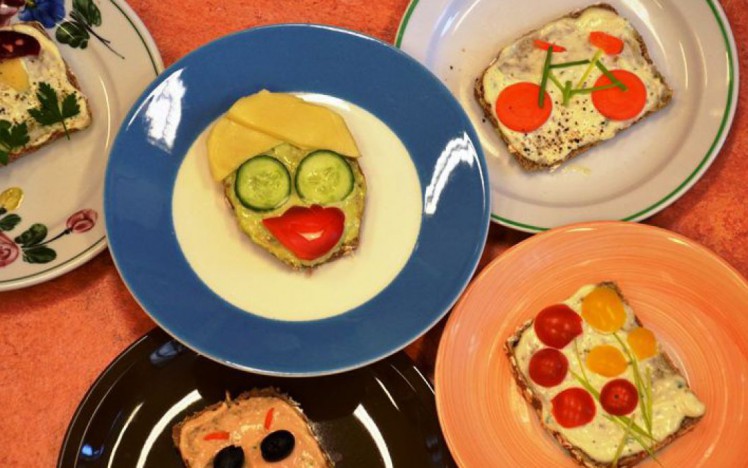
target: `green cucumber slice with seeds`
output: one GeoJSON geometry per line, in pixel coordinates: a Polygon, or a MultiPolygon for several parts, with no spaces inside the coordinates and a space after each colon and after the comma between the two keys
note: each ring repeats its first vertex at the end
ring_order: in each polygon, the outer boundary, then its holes
{"type": "Polygon", "coordinates": [[[284,204],[291,195],[291,177],[288,170],[282,162],[268,155],[260,155],[252,158],[243,163],[237,171],[234,187],[236,195],[244,206],[255,211],[270,211],[284,204]]]}
{"type": "Polygon", "coordinates": [[[295,183],[297,192],[304,201],[322,205],[344,200],[354,189],[354,177],[353,172],[346,158],[332,151],[326,150],[318,150],[307,155],[300,163],[296,172],[295,183]]]}

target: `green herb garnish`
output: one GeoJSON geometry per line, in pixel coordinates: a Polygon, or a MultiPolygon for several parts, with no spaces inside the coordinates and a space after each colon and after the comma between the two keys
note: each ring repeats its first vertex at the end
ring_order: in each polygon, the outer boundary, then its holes
{"type": "Polygon", "coordinates": [[[585,82],[595,65],[599,60],[602,55],[603,51],[598,49],[593,58],[590,62],[588,66],[575,88],[581,88],[585,82]]]}
{"type": "Polygon", "coordinates": [[[57,123],[61,123],[67,138],[69,139],[69,133],[64,120],[76,116],[81,112],[75,95],[71,93],[64,96],[61,105],[56,91],[47,82],[41,82],[37,93],[37,97],[40,103],[40,107],[28,110],[29,114],[39,123],[46,126],[53,125],[57,123]]]}
{"type": "Polygon", "coordinates": [[[627,91],[629,89],[619,80],[600,62],[596,60],[595,64],[601,71],[613,84],[617,86],[623,91],[627,91]]]}
{"type": "Polygon", "coordinates": [[[570,67],[587,64],[591,61],[587,59],[584,60],[580,60],[576,61],[566,62],[555,64],[550,65],[550,69],[565,68],[570,67]]]}
{"type": "Polygon", "coordinates": [[[548,77],[555,86],[563,93],[564,89],[564,85],[554,76],[554,74],[549,72],[548,77]]]}
{"type": "Polygon", "coordinates": [[[543,71],[541,79],[539,96],[538,101],[539,107],[543,108],[544,104],[545,92],[550,71],[551,59],[552,59],[553,47],[549,47],[546,52],[545,63],[544,61],[543,71]]]}
{"type": "Polygon", "coordinates": [[[606,85],[589,88],[576,89],[572,91],[572,94],[587,94],[591,93],[595,91],[599,91],[603,90],[617,87],[618,86],[614,83],[609,83],[611,84],[606,85]]]}
{"type": "Polygon", "coordinates": [[[15,125],[11,122],[6,120],[0,120],[0,164],[7,165],[9,161],[9,155],[13,150],[24,147],[29,141],[28,130],[25,122],[20,123],[15,125]]]}
{"type": "Polygon", "coordinates": [[[566,80],[563,93],[563,105],[568,105],[569,102],[571,98],[574,93],[572,88],[572,84],[570,80],[566,80]]]}
{"type": "Polygon", "coordinates": [[[646,396],[651,394],[651,388],[648,392],[647,385],[642,377],[637,360],[626,344],[624,342],[615,332],[613,335],[630,361],[632,366],[634,377],[635,385],[639,394],[639,404],[646,427],[651,438],[652,435],[652,426],[651,411],[647,409],[651,407],[651,399],[646,396]]]}
{"type": "Polygon", "coordinates": [[[629,424],[628,424],[615,453],[612,463],[612,468],[617,468],[619,459],[622,453],[630,434],[632,425],[634,421],[632,418],[629,424]]]}

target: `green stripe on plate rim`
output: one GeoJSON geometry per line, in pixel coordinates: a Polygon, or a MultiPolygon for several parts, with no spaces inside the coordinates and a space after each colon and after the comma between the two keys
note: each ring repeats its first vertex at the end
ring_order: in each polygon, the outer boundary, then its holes
{"type": "MultiPolygon", "coordinates": [[[[691,174],[672,191],[663,198],[650,206],[638,212],[620,219],[622,221],[632,221],[641,219],[647,214],[668,202],[689,184],[716,155],[715,151],[728,125],[733,105],[734,81],[734,55],[724,23],[717,8],[712,0],[706,0],[719,26],[725,45],[728,57],[728,68],[729,72],[727,101],[724,113],[717,133],[707,153],[691,174]]],[[[400,48],[404,34],[413,12],[420,0],[411,0],[398,29],[395,41],[395,46],[400,48]]],[[[526,230],[537,232],[545,231],[551,228],[531,225],[522,223],[496,215],[492,213],[491,218],[503,224],[526,230]]]]}
{"type": "MultiPolygon", "coordinates": [[[[0,285],[9,283],[13,283],[30,279],[61,268],[75,261],[83,256],[105,244],[106,236],[102,236],[88,247],[76,255],[63,262],[46,269],[24,276],[0,281],[0,285]]],[[[150,59],[156,77],[160,72],[160,68],[158,62],[155,58],[144,37],[128,15],[115,0],[109,0],[125,18],[138,35],[150,59]]]]}

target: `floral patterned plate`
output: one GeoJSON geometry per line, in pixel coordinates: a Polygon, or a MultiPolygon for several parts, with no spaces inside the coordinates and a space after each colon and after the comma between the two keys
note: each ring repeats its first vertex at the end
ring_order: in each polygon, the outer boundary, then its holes
{"type": "Polygon", "coordinates": [[[116,131],[129,108],[148,83],[152,81],[164,67],[154,42],[138,17],[124,2],[113,0],[37,0],[33,2],[21,0],[0,0],[0,24],[28,21],[39,21],[58,44],[61,54],[77,77],[92,109],[94,123],[86,130],[73,134],[69,140],[61,139],[6,166],[0,165],[0,291],[21,288],[49,280],[80,266],[105,248],[106,244],[102,213],[103,199],[103,180],[110,147],[116,131]]]}

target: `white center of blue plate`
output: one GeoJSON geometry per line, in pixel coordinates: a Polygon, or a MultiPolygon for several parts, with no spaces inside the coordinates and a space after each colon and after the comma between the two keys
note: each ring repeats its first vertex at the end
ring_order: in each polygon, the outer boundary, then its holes
{"type": "Polygon", "coordinates": [[[179,245],[194,272],[213,291],[227,302],[250,313],[272,319],[295,321],[322,319],[341,314],[366,302],[389,285],[407,263],[419,234],[422,210],[421,189],[416,169],[405,146],[391,129],[371,113],[353,104],[327,95],[298,93],[303,99],[323,105],[336,111],[344,118],[362,153],[359,163],[367,181],[367,193],[359,246],[353,254],[320,266],[309,272],[294,271],[249,240],[238,226],[224,197],[222,185],[213,181],[208,166],[206,145],[207,127],[191,146],[178,172],[172,199],[173,219],[179,245]]]}

